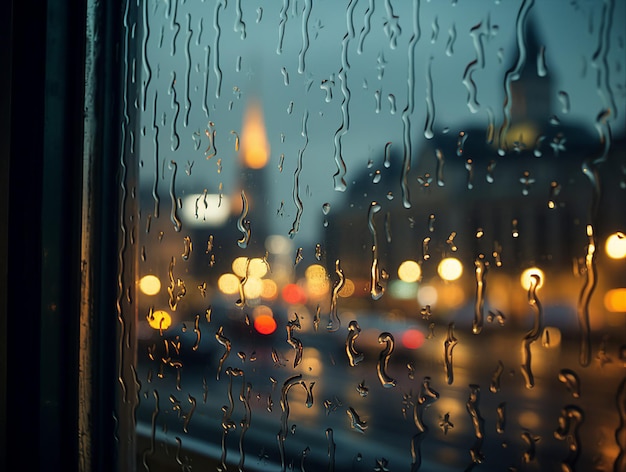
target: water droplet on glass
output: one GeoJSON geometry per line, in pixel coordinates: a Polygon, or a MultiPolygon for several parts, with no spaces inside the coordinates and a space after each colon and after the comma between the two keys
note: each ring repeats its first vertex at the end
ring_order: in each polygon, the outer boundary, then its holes
{"type": "Polygon", "coordinates": [[[497,393],[500,389],[500,383],[502,374],[504,371],[504,367],[503,362],[499,360],[496,368],[492,376],[490,387],[490,391],[493,393],[497,393]]]}
{"type": "Polygon", "coordinates": [[[347,414],[350,419],[350,428],[357,432],[363,433],[367,430],[368,426],[366,421],[362,420],[356,411],[352,407],[348,407],[347,414]]]}
{"type": "Polygon", "coordinates": [[[301,247],[299,247],[296,252],[296,255],[294,261],[294,266],[298,265],[303,259],[303,248],[301,247]]]}
{"type": "Polygon", "coordinates": [[[522,366],[521,370],[525,379],[526,387],[529,389],[534,387],[534,377],[532,369],[532,359],[531,346],[539,337],[543,329],[543,312],[541,304],[536,294],[537,289],[541,284],[541,277],[535,273],[530,276],[530,286],[528,292],[528,302],[534,314],[533,321],[533,327],[527,332],[522,341],[522,366]]]}
{"type": "Polygon", "coordinates": [[[454,428],[454,424],[450,421],[450,413],[448,412],[441,417],[440,418],[439,426],[442,430],[444,433],[445,436],[449,430],[453,428],[454,428]]]}
{"type": "Polygon", "coordinates": [[[579,430],[584,420],[584,414],[582,409],[574,405],[568,405],[562,409],[558,421],[558,427],[554,433],[554,437],[559,440],[565,440],[567,444],[568,454],[566,458],[562,461],[561,470],[568,471],[572,471],[576,470],[576,463],[580,455],[581,443],[579,430]]]}
{"type": "Polygon", "coordinates": [[[385,346],[379,355],[377,366],[377,375],[383,387],[387,388],[396,387],[396,381],[388,375],[387,370],[390,357],[394,349],[394,339],[392,333],[384,332],[379,335],[378,340],[379,344],[385,344],[385,346]]]}
{"type": "Polygon", "coordinates": [[[450,322],[448,326],[447,335],[444,341],[444,365],[446,376],[446,380],[448,385],[452,384],[454,379],[453,372],[453,351],[454,347],[458,344],[458,340],[454,337],[454,323],[450,322]]]}
{"type": "Polygon", "coordinates": [[[573,370],[569,369],[563,369],[559,372],[558,377],[559,381],[565,384],[565,385],[574,398],[580,398],[580,381],[578,376],[573,370]]]}
{"type": "Polygon", "coordinates": [[[436,218],[434,214],[430,214],[428,217],[428,222],[427,224],[429,233],[430,232],[434,232],[435,228],[434,225],[435,221],[435,217],[436,218]]]}
{"type": "Polygon", "coordinates": [[[545,77],[547,74],[547,70],[545,56],[545,46],[541,45],[539,51],[538,50],[536,61],[537,73],[539,77],[545,77]]]}
{"type": "Polygon", "coordinates": [[[473,189],[474,171],[474,167],[473,160],[468,158],[465,164],[465,167],[467,171],[467,184],[466,184],[468,189],[473,189]]]}
{"type": "Polygon", "coordinates": [[[369,393],[369,389],[365,384],[365,380],[361,381],[363,382],[360,382],[356,388],[356,389],[360,396],[364,398],[367,397],[368,393],[369,393]]]}
{"type": "Polygon", "coordinates": [[[359,363],[364,359],[364,355],[356,350],[354,344],[360,333],[361,329],[357,321],[355,320],[351,320],[348,326],[348,333],[345,344],[345,350],[348,357],[350,366],[355,366],[359,363]]]}

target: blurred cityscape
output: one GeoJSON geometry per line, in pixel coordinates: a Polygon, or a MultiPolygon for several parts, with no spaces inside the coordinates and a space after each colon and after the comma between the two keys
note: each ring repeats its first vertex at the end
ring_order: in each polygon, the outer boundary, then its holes
{"type": "MultiPolygon", "coordinates": [[[[175,187],[183,166],[163,160],[160,179],[171,176],[168,198],[157,199],[153,185],[139,185],[140,229],[137,233],[138,301],[136,374],[140,396],[137,407],[137,466],[149,470],[364,470],[486,470],[617,470],[626,445],[616,441],[616,431],[624,426],[624,368],[626,364],[626,220],[626,137],[623,131],[603,135],[606,118],[598,117],[598,136],[553,110],[567,107],[567,95],[556,105],[551,75],[541,70],[543,48],[532,20],[526,28],[526,63],[519,76],[510,82],[510,122],[437,129],[406,161],[406,144],[386,142],[348,183],[346,191],[321,207],[316,233],[300,240],[297,202],[312,190],[298,186],[300,164],[294,171],[294,210],[271,199],[276,180],[261,102],[249,102],[239,134],[233,132],[239,170],[227,191],[213,182],[201,193],[175,187]],[[293,222],[288,232],[277,233],[286,218],[293,222]]],[[[209,159],[213,141],[207,128],[209,159]]],[[[193,160],[183,169],[191,175],[193,160]]]]}

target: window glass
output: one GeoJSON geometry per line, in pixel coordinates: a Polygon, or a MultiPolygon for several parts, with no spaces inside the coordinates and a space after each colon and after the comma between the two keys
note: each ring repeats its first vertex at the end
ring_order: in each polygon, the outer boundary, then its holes
{"type": "Polygon", "coordinates": [[[626,186],[624,28],[624,1],[317,1],[167,0],[126,3],[124,14],[120,242],[118,317],[120,460],[138,470],[375,470],[626,470],[626,371],[626,186]]]}

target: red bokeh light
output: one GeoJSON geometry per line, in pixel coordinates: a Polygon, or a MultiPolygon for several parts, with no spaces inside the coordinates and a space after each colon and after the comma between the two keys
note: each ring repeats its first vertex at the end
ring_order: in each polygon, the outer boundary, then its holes
{"type": "Polygon", "coordinates": [[[282,290],[282,296],[285,302],[292,304],[300,304],[306,302],[306,296],[303,289],[296,284],[287,284],[282,290]]]}
{"type": "Polygon", "coordinates": [[[259,315],[254,321],[254,326],[257,331],[261,334],[268,335],[273,333],[277,329],[277,324],[273,317],[269,315],[259,315]]]}
{"type": "Polygon", "coordinates": [[[411,349],[417,349],[421,347],[424,342],[425,338],[424,334],[420,330],[416,329],[407,329],[402,335],[401,341],[404,347],[411,349]]]}

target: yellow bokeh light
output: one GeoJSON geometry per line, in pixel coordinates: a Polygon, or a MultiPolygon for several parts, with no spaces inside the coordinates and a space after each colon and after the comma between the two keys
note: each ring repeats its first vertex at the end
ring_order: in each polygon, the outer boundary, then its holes
{"type": "Polygon", "coordinates": [[[444,280],[449,281],[453,281],[459,279],[463,273],[463,268],[462,264],[458,259],[450,257],[451,258],[445,258],[440,262],[438,266],[437,271],[440,277],[444,280]]]}
{"type": "Polygon", "coordinates": [[[326,279],[327,274],[326,269],[322,266],[318,264],[311,264],[305,271],[305,277],[310,280],[313,279],[326,279]]]}
{"type": "Polygon", "coordinates": [[[278,288],[277,283],[270,279],[262,279],[262,286],[261,297],[265,299],[272,300],[276,298],[278,293],[278,288]]]}
{"type": "Polygon", "coordinates": [[[621,232],[616,232],[608,237],[606,241],[605,248],[607,254],[610,258],[615,259],[621,259],[626,258],[626,235],[621,232]]]}
{"type": "Polygon", "coordinates": [[[267,264],[262,258],[254,258],[250,259],[246,257],[238,257],[233,260],[232,267],[234,274],[240,277],[254,277],[261,278],[267,274],[267,264]]]}
{"type": "Polygon", "coordinates": [[[531,285],[532,277],[533,275],[537,275],[539,278],[538,284],[536,288],[539,288],[543,286],[545,278],[544,272],[540,269],[536,267],[532,267],[523,271],[520,277],[520,282],[522,286],[525,290],[529,290],[531,285]]]}
{"type": "Polygon", "coordinates": [[[225,294],[230,295],[235,294],[239,292],[239,278],[235,274],[227,273],[220,276],[217,284],[220,291],[225,294]]]}
{"type": "Polygon", "coordinates": [[[262,109],[258,102],[254,101],[248,107],[245,112],[241,138],[241,149],[243,157],[243,161],[247,167],[254,169],[261,169],[266,165],[269,159],[270,149],[266,134],[262,109]]]}
{"type": "Polygon", "coordinates": [[[319,298],[327,295],[330,289],[330,283],[327,274],[326,269],[322,266],[318,264],[312,264],[305,270],[306,284],[308,295],[313,298],[319,298]]]}
{"type": "Polygon", "coordinates": [[[150,326],[154,329],[159,330],[163,330],[168,329],[171,325],[172,320],[171,316],[168,312],[161,310],[156,310],[158,311],[151,312],[146,318],[150,326]]]}
{"type": "Polygon", "coordinates": [[[243,287],[244,295],[249,299],[253,299],[261,297],[263,287],[261,279],[256,277],[248,277],[243,287]]]}
{"type": "Polygon", "coordinates": [[[142,292],[147,295],[155,295],[159,292],[161,288],[161,284],[159,278],[153,275],[146,275],[140,279],[139,283],[139,287],[142,292]]]}
{"type": "Polygon", "coordinates": [[[412,260],[406,260],[399,265],[398,272],[397,270],[399,279],[405,282],[416,282],[420,279],[421,275],[421,268],[418,263],[412,260]]]}
{"type": "Polygon", "coordinates": [[[350,279],[345,279],[344,285],[343,286],[338,293],[339,297],[347,298],[353,295],[355,291],[355,286],[354,282],[350,279]]]}
{"type": "Polygon", "coordinates": [[[626,288],[616,288],[606,291],[604,298],[604,305],[607,311],[612,312],[626,312],[626,288]]]}

